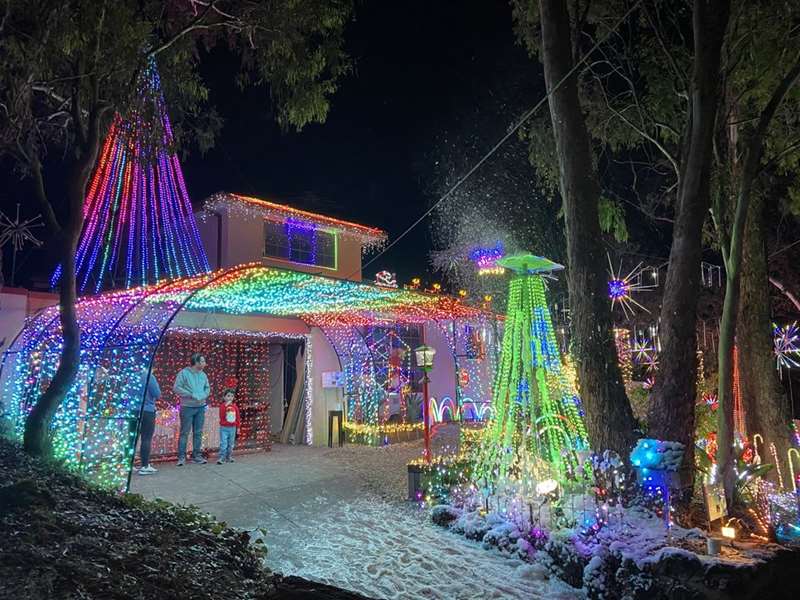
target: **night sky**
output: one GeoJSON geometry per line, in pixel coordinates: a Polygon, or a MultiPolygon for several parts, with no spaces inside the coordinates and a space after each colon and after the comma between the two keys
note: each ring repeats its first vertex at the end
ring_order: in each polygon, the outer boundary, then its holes
{"type": "MultiPolygon", "coordinates": [[[[222,190],[250,194],[386,229],[393,240],[428,208],[443,185],[433,168],[442,139],[458,124],[458,115],[481,114],[483,122],[478,124],[487,140],[466,150],[461,162],[466,167],[502,135],[518,114],[500,114],[487,109],[508,86],[501,73],[513,66],[516,72],[529,72],[534,88],[543,86],[537,67],[514,41],[510,8],[507,2],[431,2],[415,0],[398,4],[383,2],[360,2],[345,40],[356,65],[354,74],[343,80],[325,124],[308,126],[300,133],[281,131],[275,123],[266,88],[251,88],[242,92],[234,85],[235,61],[222,50],[206,56],[200,69],[211,90],[211,100],[225,121],[215,147],[204,156],[191,147],[182,163],[191,198],[197,207],[210,194],[222,190]]],[[[364,272],[369,279],[381,269],[395,270],[401,283],[429,269],[430,225],[427,220],[364,272]]],[[[0,165],[0,207],[13,214],[15,203],[21,201],[23,214],[30,217],[37,213],[30,195],[30,182],[11,174],[8,161],[0,165]]],[[[58,258],[47,246],[41,250],[27,250],[18,256],[17,282],[40,288],[58,258]]],[[[540,97],[544,89],[532,89],[530,105],[540,97]]],[[[10,250],[6,248],[6,283],[10,269],[10,250]]],[[[47,234],[41,229],[38,236],[46,240],[47,234]]]]}
{"type": "MultiPolygon", "coordinates": [[[[536,67],[514,43],[510,10],[506,2],[463,3],[412,1],[400,5],[383,2],[361,3],[346,40],[350,52],[356,62],[356,72],[345,80],[332,100],[332,109],[325,124],[308,126],[300,133],[281,133],[268,111],[268,98],[265,89],[250,89],[241,94],[232,83],[223,53],[212,54],[204,71],[212,88],[212,100],[226,121],[215,148],[204,157],[196,153],[184,160],[184,172],[194,201],[220,190],[235,191],[288,202],[296,206],[386,229],[392,240],[416,220],[434,200],[435,176],[430,166],[432,149],[453,123],[453,115],[474,108],[484,97],[483,89],[493,77],[498,55],[536,67]]],[[[368,278],[384,268],[397,272],[400,282],[427,270],[430,245],[429,222],[423,223],[365,271],[368,278]]],[[[516,115],[510,115],[497,121],[497,139],[516,115]]]]}

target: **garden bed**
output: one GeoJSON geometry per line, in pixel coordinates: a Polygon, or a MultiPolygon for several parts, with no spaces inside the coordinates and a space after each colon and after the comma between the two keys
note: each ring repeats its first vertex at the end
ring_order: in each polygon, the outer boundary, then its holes
{"type": "Polygon", "coordinates": [[[240,599],[329,599],[355,600],[364,596],[298,578],[273,575],[261,565],[266,549],[259,543],[254,543],[248,533],[235,530],[194,509],[159,501],[146,501],[135,495],[120,496],[96,488],[57,466],[29,458],[15,445],[0,439],[0,582],[0,598],[31,599],[89,598],[240,599]]]}
{"type": "Polygon", "coordinates": [[[641,507],[632,507],[598,531],[588,534],[576,529],[565,529],[552,533],[515,524],[494,513],[484,514],[480,511],[466,512],[446,504],[432,508],[431,515],[433,522],[458,534],[481,542],[486,549],[493,549],[508,556],[544,566],[552,574],[585,593],[588,598],[655,599],[674,600],[687,598],[742,599],[748,598],[773,599],[800,597],[800,581],[796,576],[800,563],[800,550],[772,544],[739,544],[735,547],[724,546],[719,556],[705,555],[706,535],[702,530],[674,527],[668,535],[660,518],[641,507]]]}

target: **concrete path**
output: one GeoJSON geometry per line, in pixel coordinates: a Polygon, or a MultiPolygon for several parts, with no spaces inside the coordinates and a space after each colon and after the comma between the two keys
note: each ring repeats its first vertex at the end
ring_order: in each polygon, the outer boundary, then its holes
{"type": "Polygon", "coordinates": [[[300,504],[310,496],[324,495],[334,502],[355,498],[361,486],[358,476],[344,465],[328,458],[330,450],[306,446],[291,446],[275,445],[270,452],[237,456],[234,464],[216,465],[214,455],[207,465],[196,465],[191,463],[179,468],[173,463],[158,464],[158,474],[145,476],[132,475],[131,492],[180,504],[192,504],[235,527],[250,530],[260,527],[268,527],[278,521],[293,522],[292,508],[300,504]]]}

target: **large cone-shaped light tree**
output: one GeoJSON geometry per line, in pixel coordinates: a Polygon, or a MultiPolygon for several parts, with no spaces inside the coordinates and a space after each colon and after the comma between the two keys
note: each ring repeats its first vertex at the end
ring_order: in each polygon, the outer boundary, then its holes
{"type": "MultiPolygon", "coordinates": [[[[113,287],[133,287],[155,283],[163,279],[195,275],[209,271],[209,264],[199,234],[175,148],[171,124],[168,116],[155,61],[152,57],[139,75],[130,108],[126,115],[115,115],[97,162],[85,199],[83,227],[76,255],[76,269],[80,291],[90,293],[113,287]]],[[[57,283],[61,275],[60,265],[53,275],[53,286],[57,283]]]]}
{"type": "Polygon", "coordinates": [[[514,273],[509,284],[508,304],[499,366],[493,388],[493,416],[486,428],[475,472],[476,480],[495,483],[504,478],[524,476],[523,471],[540,466],[547,477],[564,478],[578,467],[578,451],[589,450],[580,399],[563,373],[560,353],[546,299],[545,283],[542,275],[564,267],[546,259],[525,254],[507,257],[497,262],[514,273]]]}

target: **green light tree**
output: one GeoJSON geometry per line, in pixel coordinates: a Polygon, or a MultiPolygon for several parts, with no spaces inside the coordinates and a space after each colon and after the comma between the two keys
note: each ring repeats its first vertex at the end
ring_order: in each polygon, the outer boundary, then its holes
{"type": "Polygon", "coordinates": [[[509,284],[507,315],[505,323],[500,362],[493,389],[493,416],[485,431],[476,467],[476,480],[494,483],[506,478],[525,478],[525,474],[540,467],[547,472],[533,474],[563,479],[578,466],[577,451],[589,449],[580,400],[564,373],[559,350],[547,304],[543,275],[564,268],[550,260],[528,254],[505,257],[498,263],[515,273],[509,284]]]}

